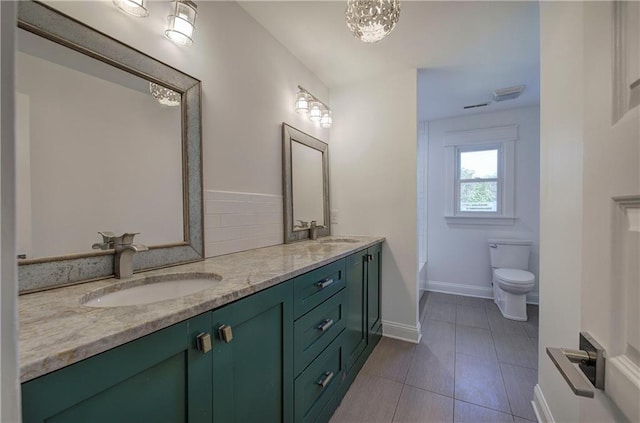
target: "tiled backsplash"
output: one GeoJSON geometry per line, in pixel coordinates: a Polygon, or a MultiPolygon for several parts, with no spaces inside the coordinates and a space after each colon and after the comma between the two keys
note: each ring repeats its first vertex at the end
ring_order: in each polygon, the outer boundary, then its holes
{"type": "Polygon", "coordinates": [[[270,195],[236,192],[204,190],[204,224],[205,256],[210,257],[283,243],[283,197],[279,195],[270,195]]]}

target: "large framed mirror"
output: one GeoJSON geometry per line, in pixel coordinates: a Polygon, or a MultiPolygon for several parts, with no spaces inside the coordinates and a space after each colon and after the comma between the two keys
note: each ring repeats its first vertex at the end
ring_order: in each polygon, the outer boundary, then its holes
{"type": "Polygon", "coordinates": [[[149,247],[148,251],[136,253],[133,270],[146,270],[203,259],[201,124],[201,92],[200,81],[171,67],[39,2],[21,0],[18,4],[18,38],[16,95],[17,241],[19,289],[23,293],[83,281],[111,277],[114,269],[114,250],[104,243],[98,232],[140,232],[135,242],[149,247]]]}
{"type": "Polygon", "coordinates": [[[317,232],[318,236],[327,236],[331,235],[330,218],[328,159],[328,145],[321,141],[288,125],[283,122],[283,181],[284,203],[284,235],[285,243],[289,243],[308,239],[311,222],[315,221],[318,227],[317,232]]]}

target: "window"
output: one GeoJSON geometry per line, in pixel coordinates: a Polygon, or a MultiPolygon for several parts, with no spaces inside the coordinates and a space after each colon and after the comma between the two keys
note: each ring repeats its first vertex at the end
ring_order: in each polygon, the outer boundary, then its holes
{"type": "Polygon", "coordinates": [[[446,170],[446,203],[445,218],[448,223],[467,224],[489,224],[506,225],[514,223],[514,178],[515,142],[518,138],[518,126],[508,126],[467,131],[445,133],[446,170]]]}
{"type": "Polygon", "coordinates": [[[501,189],[500,173],[501,151],[500,147],[481,148],[457,147],[456,188],[456,213],[475,212],[486,214],[499,212],[499,201],[501,189]]]}

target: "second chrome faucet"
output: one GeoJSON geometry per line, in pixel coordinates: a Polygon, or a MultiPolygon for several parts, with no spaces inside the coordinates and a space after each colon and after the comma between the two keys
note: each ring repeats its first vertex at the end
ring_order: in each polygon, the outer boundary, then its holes
{"type": "Polygon", "coordinates": [[[105,250],[110,249],[115,249],[114,266],[114,273],[116,278],[121,279],[126,279],[132,277],[133,273],[133,258],[135,253],[148,250],[147,246],[140,244],[133,244],[134,237],[139,233],[125,233],[120,236],[116,236],[113,232],[106,232],[98,232],[103,238],[103,242],[99,243],[93,244],[92,248],[105,250]]]}

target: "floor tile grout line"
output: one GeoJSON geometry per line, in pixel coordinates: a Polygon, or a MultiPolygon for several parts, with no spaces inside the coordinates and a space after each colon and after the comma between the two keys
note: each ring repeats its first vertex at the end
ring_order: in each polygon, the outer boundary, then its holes
{"type": "Polygon", "coordinates": [[[400,402],[401,399],[405,389],[405,385],[403,383],[402,387],[401,392],[398,398],[394,412],[391,420],[390,423],[393,423],[395,419],[396,413],[397,413],[400,402]]]}
{"type": "Polygon", "coordinates": [[[515,420],[513,411],[514,411],[507,391],[506,384],[504,376],[502,369],[501,363],[498,356],[497,352],[497,348],[495,346],[495,340],[492,332],[491,336],[494,346],[495,351],[496,349],[496,356],[498,365],[498,369],[500,373],[500,375],[507,400],[512,417],[512,420],[516,421],[515,420]]]}
{"type": "Polygon", "coordinates": [[[462,402],[473,406],[482,408],[488,410],[493,411],[511,416],[512,418],[516,416],[511,413],[508,413],[497,409],[474,403],[467,400],[459,399],[454,399],[454,401],[462,402]]]}

